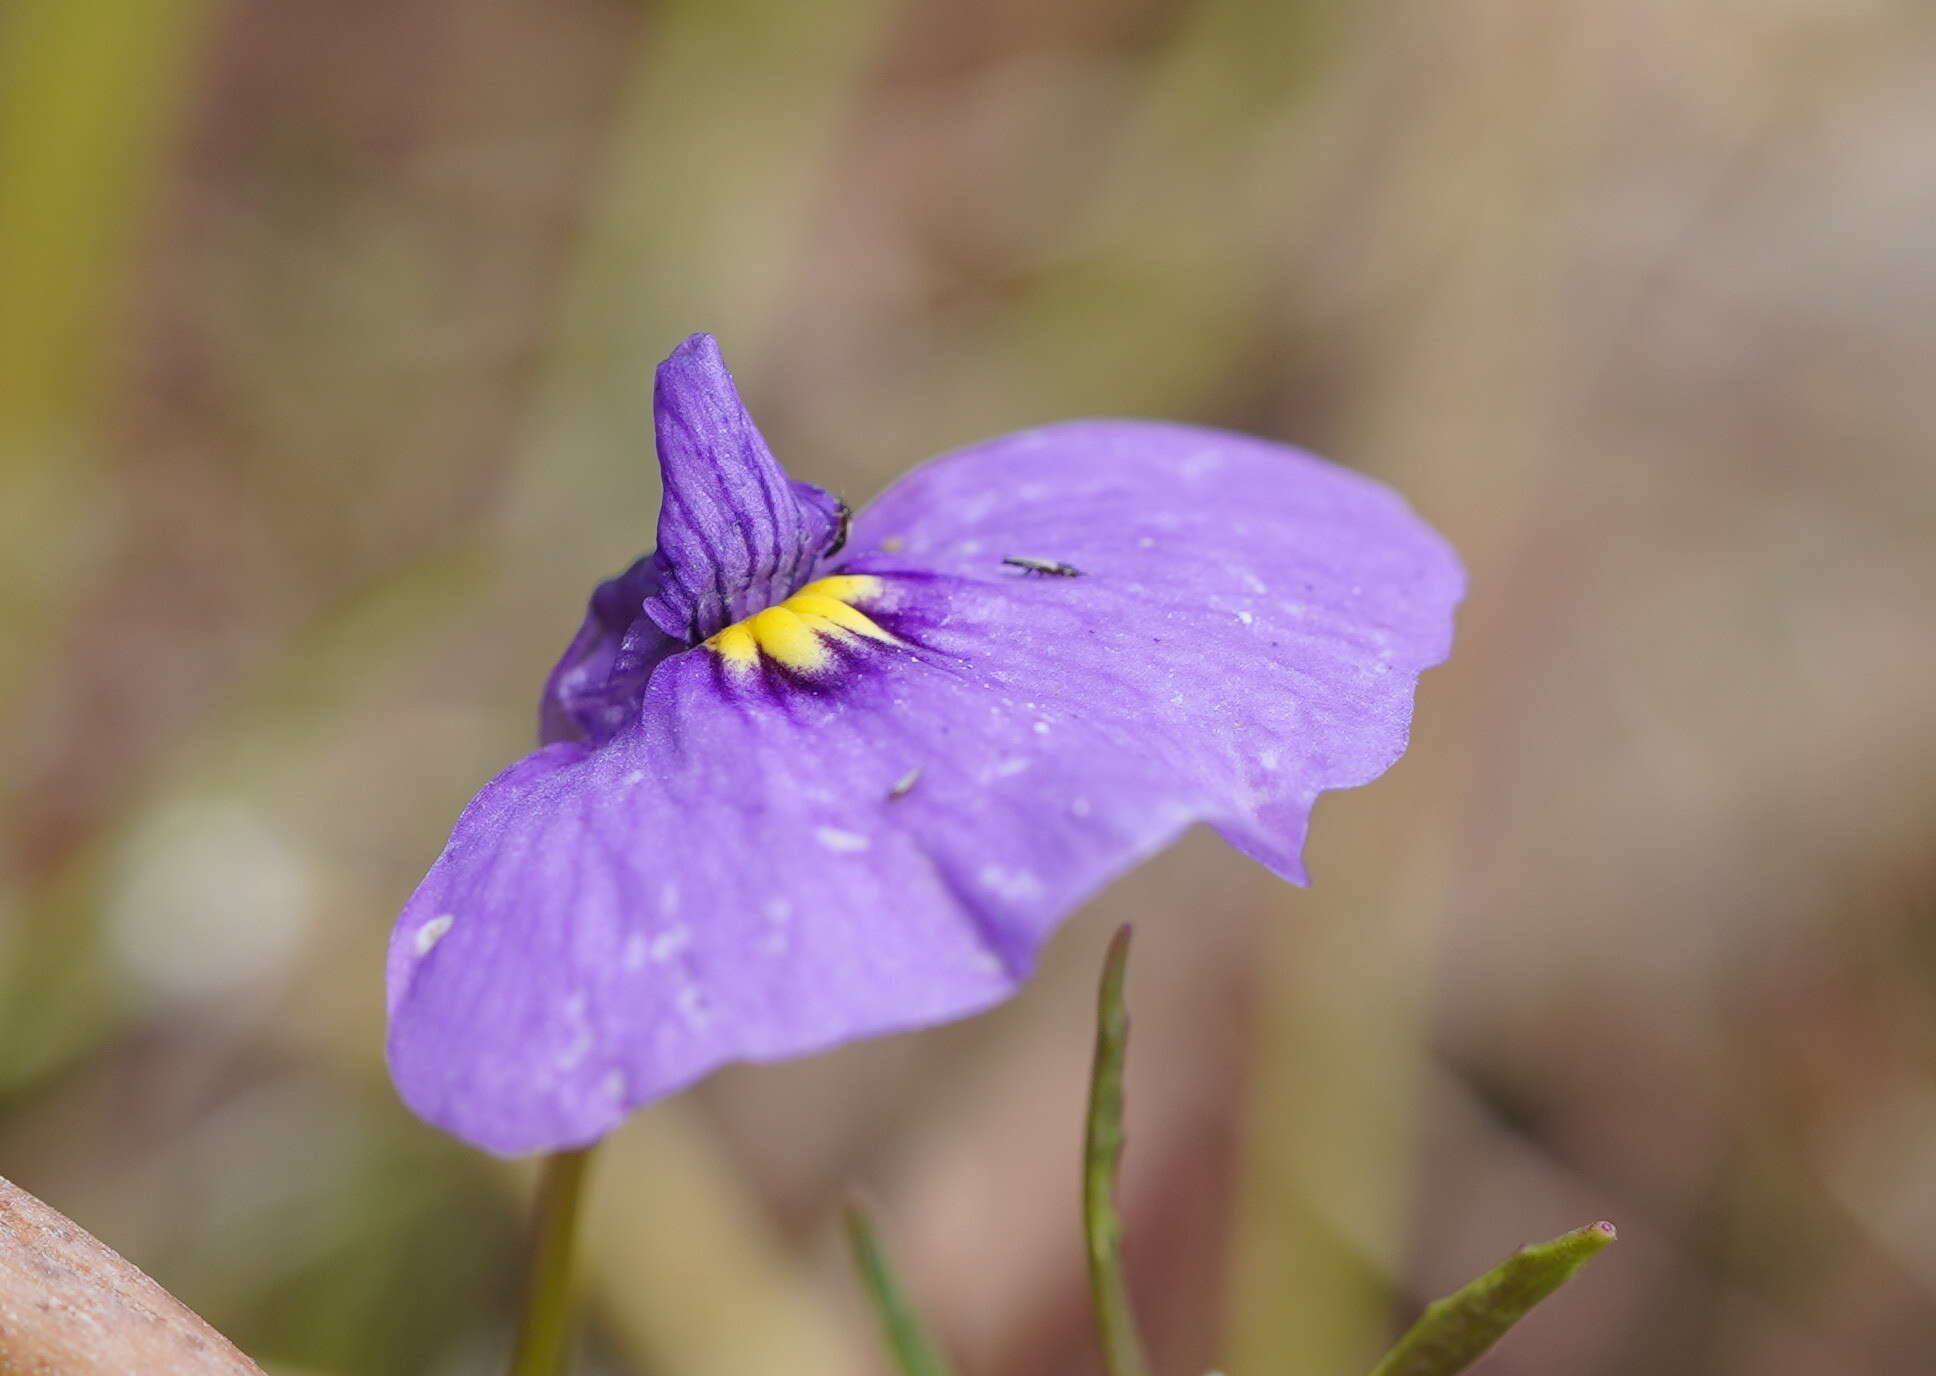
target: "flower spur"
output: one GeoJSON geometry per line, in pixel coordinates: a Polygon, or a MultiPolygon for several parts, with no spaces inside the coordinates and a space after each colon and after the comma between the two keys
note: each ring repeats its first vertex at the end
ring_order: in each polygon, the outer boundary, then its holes
{"type": "Polygon", "coordinates": [[[1137,420],[1078,421],[1012,434],[940,457],[906,476],[856,518],[823,490],[787,478],[753,424],[709,335],[686,340],[659,369],[654,408],[664,492],[656,552],[602,585],[542,695],[541,746],[481,790],[399,919],[388,956],[390,1069],[404,1098],[424,1118],[485,1149],[508,1154],[586,1145],[626,1115],[732,1061],[769,1061],[969,1015],[1014,993],[1059,921],[1087,896],[1200,820],[1282,876],[1303,883],[1300,849],[1316,795],[1374,779],[1404,751],[1417,675],[1446,655],[1464,574],[1447,544],[1381,484],[1285,446],[1231,433],[1137,420]]]}

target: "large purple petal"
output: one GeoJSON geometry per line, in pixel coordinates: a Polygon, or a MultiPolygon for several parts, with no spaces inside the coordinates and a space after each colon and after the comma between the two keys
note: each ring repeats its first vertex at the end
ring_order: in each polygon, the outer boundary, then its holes
{"type": "Polygon", "coordinates": [[[517,764],[479,794],[400,920],[390,953],[391,1067],[404,1097],[421,1115],[488,1149],[510,1153],[590,1142],[626,1114],[731,1060],[770,1060],[971,1013],[1013,992],[1059,919],[1103,883],[1200,819],[1293,878],[1311,801],[1320,790],[1368,781],[1403,750],[1416,674],[1445,655],[1462,576],[1447,546],[1381,485],[1277,445],[1199,429],[1089,422],[1014,436],[940,459],[900,483],[857,523],[849,572],[872,635],[827,636],[824,661],[804,668],[764,656],[737,663],[717,643],[668,656],[651,674],[634,720],[600,748],[560,742],[517,764]],[[1069,565],[1076,575],[1031,571],[1004,558],[1069,565]]]}
{"type": "Polygon", "coordinates": [[[1464,573],[1452,549],[1383,484],[1289,447],[1229,432],[1140,421],[1089,421],[1022,432],[940,457],[898,482],[855,522],[849,566],[866,571],[917,570],[946,584],[927,643],[983,670],[993,692],[1025,696],[1177,753],[1179,768],[1218,800],[1202,814],[1236,845],[1289,879],[1304,881],[1300,852],[1310,807],[1318,792],[1370,782],[1406,747],[1416,676],[1450,652],[1453,608],[1464,592],[1464,573]],[[1007,559],[1061,564],[1077,574],[1057,576],[1002,562],[1007,559]]]}
{"type": "Polygon", "coordinates": [[[661,586],[644,608],[664,634],[691,643],[784,598],[804,581],[817,560],[837,539],[844,519],[839,501],[819,488],[791,480],[774,457],[739,397],[713,336],[698,333],[684,341],[658,369],[653,411],[664,490],[655,560],[661,586]]]}

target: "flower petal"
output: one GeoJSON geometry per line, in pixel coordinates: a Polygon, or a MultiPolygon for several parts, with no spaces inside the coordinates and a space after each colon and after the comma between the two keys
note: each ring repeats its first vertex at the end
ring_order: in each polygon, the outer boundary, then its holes
{"type": "Polygon", "coordinates": [[[540,741],[579,741],[594,745],[607,741],[635,717],[639,698],[652,669],[661,660],[682,647],[682,643],[667,636],[642,614],[647,599],[657,593],[659,585],[654,562],[649,556],[638,560],[620,576],[602,582],[595,591],[580,629],[546,681],[540,705],[540,741]]]}
{"type": "Polygon", "coordinates": [[[845,516],[839,500],[809,484],[792,481],[775,459],[744,406],[712,336],[700,333],[685,340],[658,369],[653,409],[664,490],[655,561],[661,586],[644,608],[663,633],[691,644],[785,597],[805,581],[814,563],[839,539],[845,516]]]}
{"type": "Polygon", "coordinates": [[[405,1098],[422,1116],[485,1148],[509,1154],[590,1141],[608,1131],[631,1107],[663,1096],[728,1061],[782,1059],[871,1034],[943,1022],[1000,1001],[1028,975],[1038,944],[1062,914],[1110,875],[1173,837],[1199,810],[1160,766],[1076,721],[1058,721],[1052,751],[1031,707],[988,699],[975,679],[902,647],[868,647],[879,658],[832,693],[762,674],[738,680],[709,649],[667,659],[647,687],[640,723],[600,749],[554,744],[513,767],[479,794],[400,920],[390,951],[390,1067],[405,1098]]]}
{"type": "Polygon", "coordinates": [[[1103,883],[1202,819],[1292,878],[1311,802],[1320,790],[1367,781],[1403,750],[1416,673],[1444,656],[1463,576],[1445,544],[1379,484],[1277,445],[1185,427],[1089,422],[1011,437],[940,459],[899,484],[857,523],[854,558],[791,600],[777,619],[665,658],[650,675],[635,718],[599,749],[563,741],[518,763],[478,795],[399,922],[390,952],[391,1068],[404,1098],[424,1117],[483,1147],[506,1154],[580,1144],[606,1133],[629,1111],[734,1060],[772,1060],[975,1012],[1014,991],[1060,918],[1103,883]]]}
{"type": "Polygon", "coordinates": [[[1027,696],[1175,757],[1176,768],[1217,800],[1203,812],[1233,844],[1297,883],[1306,879],[1299,852],[1315,795],[1371,781],[1404,752],[1417,674],[1446,658],[1465,574],[1452,548],[1384,484],[1284,445],[1205,428],[1136,421],[1086,421],[1022,432],[940,457],[898,482],[856,521],[848,567],[882,573],[918,569],[933,583],[939,617],[924,643],[983,670],[993,691],[1027,696]]]}

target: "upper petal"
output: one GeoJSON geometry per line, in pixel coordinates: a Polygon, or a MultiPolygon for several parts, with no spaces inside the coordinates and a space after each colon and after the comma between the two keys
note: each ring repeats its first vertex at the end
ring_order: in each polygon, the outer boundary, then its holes
{"type": "Polygon", "coordinates": [[[816,560],[837,540],[844,520],[840,502],[819,488],[791,480],[776,460],[744,406],[712,336],[700,333],[685,340],[658,369],[653,413],[664,489],[655,560],[661,587],[646,603],[647,614],[667,635],[692,643],[782,598],[803,583],[816,560]]]}
{"type": "Polygon", "coordinates": [[[929,638],[940,649],[986,666],[994,683],[1176,751],[1179,766],[1218,800],[1204,814],[1229,840],[1287,877],[1302,881],[1301,846],[1310,808],[1319,791],[1368,783],[1401,755],[1407,743],[1416,676],[1450,652],[1453,609],[1464,593],[1464,572],[1452,548],[1384,484],[1290,447],[1231,432],[1152,422],[1087,420],[1021,432],[937,458],[894,485],[855,522],[849,564],[864,569],[916,568],[949,579],[946,613],[929,638]],[[1071,576],[1037,572],[1004,559],[1064,564],[1071,576]]]}

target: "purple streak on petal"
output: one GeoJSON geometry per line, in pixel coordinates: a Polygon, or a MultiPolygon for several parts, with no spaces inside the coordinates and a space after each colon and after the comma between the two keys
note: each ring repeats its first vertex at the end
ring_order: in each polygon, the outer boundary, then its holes
{"type": "Polygon", "coordinates": [[[822,489],[788,479],[744,407],[712,335],[697,334],[684,341],[658,369],[654,413],[664,492],[655,560],[661,586],[645,605],[651,620],[666,634],[691,644],[784,598],[805,582],[816,560],[835,541],[841,524],[840,503],[822,489]]]}

